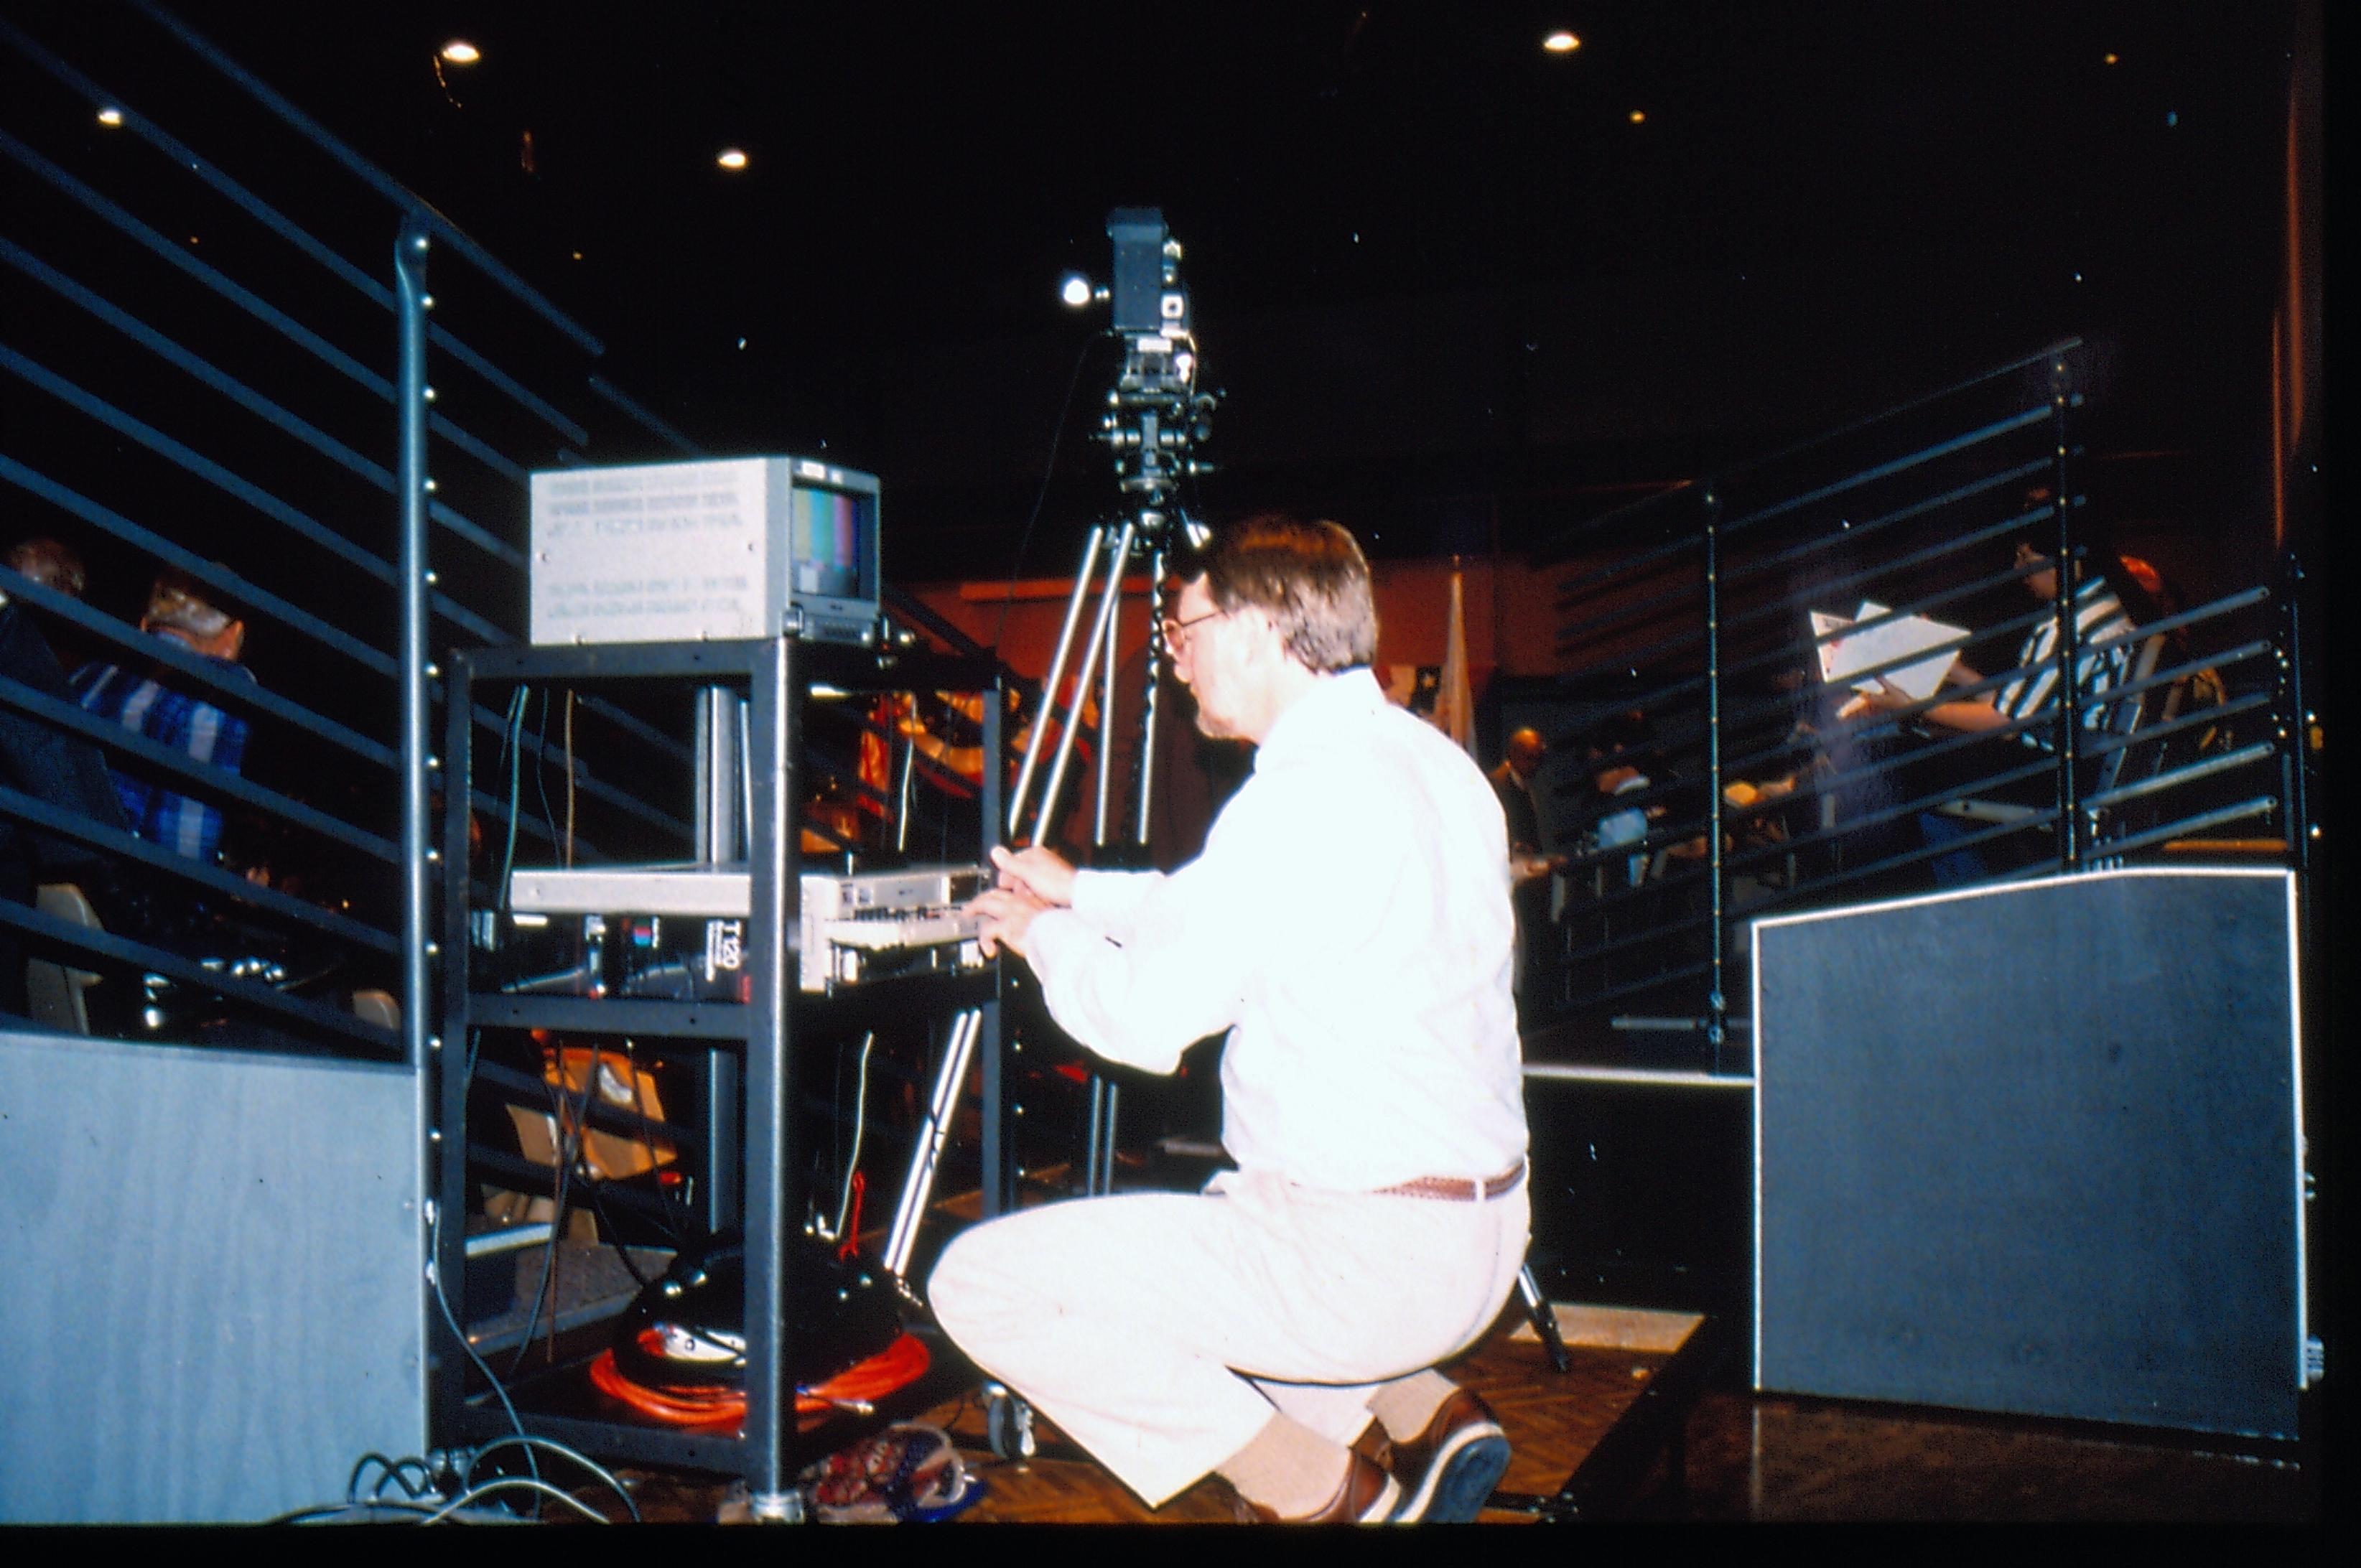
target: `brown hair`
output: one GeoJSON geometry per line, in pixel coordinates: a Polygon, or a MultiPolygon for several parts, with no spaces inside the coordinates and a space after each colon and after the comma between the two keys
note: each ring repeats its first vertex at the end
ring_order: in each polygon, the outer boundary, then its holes
{"type": "Polygon", "coordinates": [[[8,550],[4,564],[32,581],[80,600],[86,587],[86,572],[81,558],[71,547],[53,538],[43,536],[24,540],[8,550]]]}
{"type": "Polygon", "coordinates": [[[1332,521],[1311,521],[1277,512],[1255,515],[1222,530],[1209,547],[1180,566],[1184,581],[1202,577],[1214,606],[1224,612],[1250,607],[1267,613],[1279,632],[1287,652],[1312,671],[1327,674],[1373,662],[1378,630],[1367,563],[1350,532],[1332,521]]]}
{"type": "Polygon", "coordinates": [[[220,608],[208,596],[209,590],[191,576],[180,570],[167,568],[154,578],[143,620],[148,628],[171,628],[203,640],[219,636],[236,619],[228,611],[220,608]]]}

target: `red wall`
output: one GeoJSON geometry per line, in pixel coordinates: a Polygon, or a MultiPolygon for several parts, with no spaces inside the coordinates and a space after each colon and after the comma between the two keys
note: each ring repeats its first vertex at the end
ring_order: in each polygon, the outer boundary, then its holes
{"type": "MultiPolygon", "coordinates": [[[[1555,672],[1554,586],[1559,572],[1540,572],[1520,562],[1486,559],[1461,563],[1466,644],[1472,685],[1478,692],[1496,671],[1521,676],[1555,672]]],[[[986,645],[997,643],[1003,658],[1017,671],[1038,680],[1046,674],[1065,611],[1071,581],[1036,579],[1017,583],[1012,598],[1008,582],[917,584],[910,590],[936,612],[986,645]]],[[[1448,561],[1378,562],[1372,573],[1380,628],[1380,665],[1440,665],[1444,661],[1453,564],[1448,561]]],[[[1127,582],[1122,611],[1125,657],[1135,655],[1145,637],[1146,576],[1140,573],[1127,582]]]]}

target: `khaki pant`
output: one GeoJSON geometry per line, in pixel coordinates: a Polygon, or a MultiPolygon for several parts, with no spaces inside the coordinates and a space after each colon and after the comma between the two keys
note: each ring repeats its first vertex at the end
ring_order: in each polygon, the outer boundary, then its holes
{"type": "Polygon", "coordinates": [[[1266,1175],[1219,1175],[1204,1194],[1146,1194],[1072,1201],[1018,1212],[967,1232],[947,1249],[928,1287],[939,1323],[979,1366],[1013,1387],[1153,1507],[1163,1503],[1246,1445],[1278,1410],[1343,1445],[1362,1431],[1378,1389],[1454,1355],[1489,1328],[1513,1288],[1528,1246],[1526,1188],[1479,1202],[1316,1192],[1266,1175]]]}

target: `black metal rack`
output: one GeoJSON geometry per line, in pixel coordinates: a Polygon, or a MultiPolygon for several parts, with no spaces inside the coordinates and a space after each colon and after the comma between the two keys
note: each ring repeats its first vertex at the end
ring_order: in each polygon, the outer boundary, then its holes
{"type": "MultiPolygon", "coordinates": [[[[780,1306],[792,1299],[805,1162],[797,1135],[798,1036],[873,1018],[980,1009],[983,1214],[1009,1207],[1012,1167],[1004,1124],[998,970],[890,980],[827,995],[804,994],[796,984],[804,717],[814,690],[855,695],[930,690],[983,692],[984,755],[999,754],[999,674],[992,663],[914,649],[840,646],[780,640],[477,650],[453,657],[443,774],[461,786],[446,789],[441,856],[449,868],[439,961],[444,991],[434,1056],[440,1068],[437,1268],[445,1284],[464,1278],[463,1216],[471,1178],[467,1099],[478,1032],[542,1029],[669,1039],[708,1053],[703,1133],[683,1144],[701,1146],[707,1179],[700,1205],[714,1228],[741,1227],[745,1239],[746,1418],[740,1437],[658,1426],[604,1404],[575,1365],[509,1388],[513,1418],[492,1387],[468,1388],[468,1351],[439,1322],[429,1381],[434,1441],[448,1444],[488,1441],[522,1427],[597,1457],[743,1475],[757,1508],[792,1514],[792,1481],[800,1464],[849,1440],[843,1419],[798,1434],[793,1366],[796,1329],[780,1306]],[[745,687],[752,809],[745,834],[751,888],[745,1003],[514,994],[474,989],[469,967],[471,896],[467,876],[473,694],[478,682],[550,686],[637,681],[745,687]]],[[[1001,781],[987,768],[977,790],[982,847],[998,843],[1001,781]]],[[[911,1400],[883,1401],[870,1420],[890,1417],[911,1400]]],[[[932,1376],[905,1393],[914,1398],[940,1381],[932,1376]]]]}

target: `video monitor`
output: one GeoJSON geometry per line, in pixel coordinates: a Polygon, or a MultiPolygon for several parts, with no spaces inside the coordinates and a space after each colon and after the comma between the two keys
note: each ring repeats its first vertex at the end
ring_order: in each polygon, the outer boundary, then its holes
{"type": "Polygon", "coordinates": [[[875,477],[810,459],[772,456],[555,470],[531,476],[531,639],[535,644],[636,642],[779,636],[866,644],[877,636],[880,612],[879,487],[875,477]]]}

